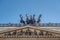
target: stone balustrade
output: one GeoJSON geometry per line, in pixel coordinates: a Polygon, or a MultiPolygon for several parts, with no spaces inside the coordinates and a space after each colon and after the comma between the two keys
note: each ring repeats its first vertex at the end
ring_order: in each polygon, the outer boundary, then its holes
{"type": "MultiPolygon", "coordinates": [[[[52,27],[50,26],[55,27],[60,27],[60,23],[42,23],[39,25],[37,26],[43,27],[52,27]]],[[[19,24],[15,24],[10,23],[6,24],[0,24],[0,27],[16,27],[27,26],[27,24],[22,24],[24,25],[19,24]]],[[[36,24],[32,24],[34,25],[30,24],[28,25],[32,26],[36,26],[38,25],[36,24]]]]}

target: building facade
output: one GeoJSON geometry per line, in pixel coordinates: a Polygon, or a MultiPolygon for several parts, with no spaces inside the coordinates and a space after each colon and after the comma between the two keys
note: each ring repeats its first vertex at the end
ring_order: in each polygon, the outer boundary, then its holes
{"type": "Polygon", "coordinates": [[[16,24],[10,24],[12,23],[6,24],[0,24],[0,40],[60,40],[60,30],[59,32],[60,28],[60,24],[55,23],[55,24],[50,23],[46,24],[43,23],[43,24],[40,23],[41,19],[40,21],[41,15],[39,16],[37,21],[34,20],[34,14],[33,17],[31,15],[29,20],[27,15],[26,24],[25,21],[24,22],[23,18],[20,14],[20,20],[21,18],[20,22],[22,23],[16,24]]]}

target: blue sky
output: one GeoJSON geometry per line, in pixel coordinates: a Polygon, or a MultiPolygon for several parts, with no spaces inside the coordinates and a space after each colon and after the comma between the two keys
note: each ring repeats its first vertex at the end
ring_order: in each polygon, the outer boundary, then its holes
{"type": "Polygon", "coordinates": [[[13,23],[19,23],[20,20],[19,15],[20,14],[22,14],[24,16],[24,20],[26,18],[25,15],[27,13],[29,13],[31,15],[35,14],[36,15],[35,19],[37,19],[39,14],[42,14],[41,22],[44,23],[52,22],[53,23],[60,23],[60,0],[0,0],[0,23],[10,23],[8,22],[13,23]]]}

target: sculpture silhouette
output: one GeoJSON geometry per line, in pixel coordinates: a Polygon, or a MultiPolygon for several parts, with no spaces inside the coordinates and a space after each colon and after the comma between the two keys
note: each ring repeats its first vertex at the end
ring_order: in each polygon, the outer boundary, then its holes
{"type": "Polygon", "coordinates": [[[35,19],[35,15],[33,15],[33,24],[35,24],[36,20],[35,19]]]}
{"type": "MultiPolygon", "coordinates": [[[[37,21],[35,19],[35,13],[32,17],[32,15],[29,16],[27,13],[26,16],[26,24],[32,24],[32,25],[36,23],[40,23],[41,19],[41,16],[43,15],[40,14],[37,21]]],[[[20,15],[20,23],[21,23],[25,24],[25,20],[24,22],[23,17],[24,16],[20,15]]]]}
{"type": "Polygon", "coordinates": [[[32,24],[33,24],[33,19],[31,14],[30,17],[29,23],[32,24]]]}
{"type": "Polygon", "coordinates": [[[24,22],[23,17],[24,16],[20,15],[20,23],[21,23],[25,24],[25,20],[24,22]]]}
{"type": "Polygon", "coordinates": [[[42,17],[41,13],[38,18],[37,23],[40,23],[41,19],[41,15],[42,17]]]}
{"type": "Polygon", "coordinates": [[[29,18],[27,17],[29,17],[27,13],[26,16],[26,24],[29,24],[29,18]]]}

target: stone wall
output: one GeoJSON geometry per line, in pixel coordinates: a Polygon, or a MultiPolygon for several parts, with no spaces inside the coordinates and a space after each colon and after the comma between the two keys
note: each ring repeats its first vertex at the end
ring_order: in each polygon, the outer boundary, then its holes
{"type": "Polygon", "coordinates": [[[0,40],[60,40],[60,38],[0,38],[0,40]]]}

